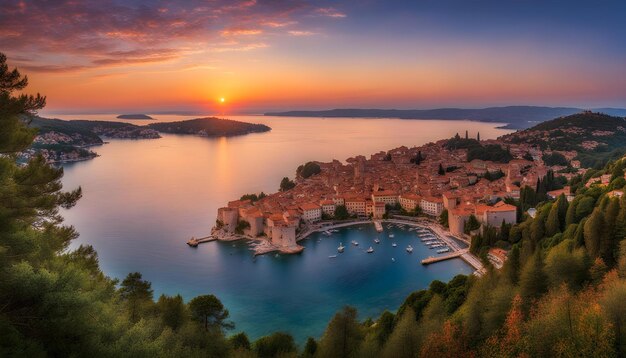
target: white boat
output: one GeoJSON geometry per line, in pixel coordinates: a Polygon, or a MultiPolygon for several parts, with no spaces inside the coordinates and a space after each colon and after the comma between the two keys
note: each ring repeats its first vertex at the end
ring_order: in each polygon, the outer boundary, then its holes
{"type": "Polygon", "coordinates": [[[331,236],[332,234],[332,233],[328,231],[324,231],[323,234],[327,236],[331,236]]]}
{"type": "Polygon", "coordinates": [[[392,247],[397,247],[397,244],[396,243],[392,243],[392,247]]]}
{"type": "Polygon", "coordinates": [[[450,251],[450,249],[448,248],[442,248],[444,249],[437,250],[437,253],[441,254],[442,253],[446,253],[450,251]]]}
{"type": "Polygon", "coordinates": [[[329,258],[335,258],[338,256],[336,255],[330,255],[329,258]]]}
{"type": "Polygon", "coordinates": [[[413,251],[413,247],[410,245],[408,245],[406,249],[406,250],[408,253],[412,253],[413,251]]]}
{"type": "Polygon", "coordinates": [[[374,238],[374,242],[377,244],[380,244],[380,240],[377,238],[375,240],[374,238]]]}
{"type": "Polygon", "coordinates": [[[389,234],[389,238],[394,238],[394,234],[389,234]]]}
{"type": "Polygon", "coordinates": [[[374,251],[374,249],[370,246],[367,250],[366,252],[369,253],[373,253],[374,251]]]}
{"type": "Polygon", "coordinates": [[[391,262],[395,262],[395,258],[390,259],[393,261],[391,262]]]}
{"type": "Polygon", "coordinates": [[[360,244],[358,242],[353,240],[351,243],[353,244],[351,245],[357,246],[360,244]]]}
{"type": "Polygon", "coordinates": [[[345,248],[341,242],[340,245],[337,249],[339,253],[343,253],[345,248]]]}

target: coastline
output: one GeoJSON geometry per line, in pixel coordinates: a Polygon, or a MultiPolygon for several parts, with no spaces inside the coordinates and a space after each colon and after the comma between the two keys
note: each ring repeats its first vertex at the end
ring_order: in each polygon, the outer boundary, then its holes
{"type": "MultiPolygon", "coordinates": [[[[456,240],[460,241],[469,246],[469,242],[466,239],[455,236],[444,228],[439,224],[427,218],[418,218],[417,220],[399,219],[386,219],[378,221],[384,223],[400,224],[429,230],[439,239],[445,242],[448,247],[454,252],[465,251],[459,257],[474,269],[474,275],[481,276],[485,273],[485,269],[481,261],[474,255],[465,248],[461,248],[456,240]]],[[[249,241],[249,245],[255,256],[263,255],[274,252],[282,254],[298,254],[304,251],[304,247],[300,245],[285,247],[278,247],[271,244],[265,237],[254,238],[240,234],[227,233],[214,227],[211,233],[212,240],[203,241],[203,242],[216,241],[214,240],[227,242],[241,240],[245,240],[249,241]]],[[[353,226],[359,225],[370,224],[374,225],[374,221],[368,219],[366,220],[356,220],[327,225],[321,223],[309,228],[305,231],[296,236],[296,242],[304,240],[314,233],[353,226]]]]}

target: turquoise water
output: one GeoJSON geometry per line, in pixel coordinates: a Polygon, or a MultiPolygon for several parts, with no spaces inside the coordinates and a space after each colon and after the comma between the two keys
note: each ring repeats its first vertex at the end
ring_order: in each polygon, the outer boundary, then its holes
{"type": "Polygon", "coordinates": [[[309,336],[319,337],[333,314],[345,304],[357,307],[361,318],[376,317],[385,309],[395,311],[411,291],[427,287],[433,279],[447,281],[458,274],[471,274],[472,269],[460,259],[425,266],[421,265],[420,260],[436,253],[421,242],[416,233],[386,225],[383,233],[377,233],[372,224],[345,227],[330,236],[317,232],[300,243],[306,248],[301,255],[277,255],[271,254],[254,258],[245,242],[228,243],[214,242],[200,245],[197,250],[191,249],[185,264],[172,267],[155,265],[149,268],[148,275],[160,277],[158,285],[166,285],[168,292],[176,288],[188,298],[199,292],[215,292],[231,311],[237,330],[244,330],[253,338],[278,330],[290,331],[300,343],[309,336]],[[344,253],[336,252],[340,242],[346,247],[344,253]],[[413,254],[406,253],[406,247],[410,244],[414,249],[413,254]],[[184,284],[175,282],[178,277],[184,277],[184,284]],[[370,245],[375,249],[374,253],[365,252],[370,245]],[[359,242],[359,246],[350,245],[352,240],[359,242]],[[380,237],[380,244],[373,243],[376,237],[380,237]],[[394,234],[394,239],[388,238],[390,233],[394,234]]]}
{"type": "Polygon", "coordinates": [[[228,138],[211,139],[191,136],[166,135],[156,140],[110,140],[109,144],[93,148],[101,156],[93,160],[65,165],[64,186],[69,189],[82,186],[84,196],[73,209],[63,212],[67,224],[75,226],[81,236],[72,245],[91,244],[98,252],[103,271],[112,277],[123,278],[130,272],[138,271],[153,284],[155,295],[180,293],[188,300],[198,295],[211,293],[217,295],[230,311],[237,330],[244,330],[253,338],[279,330],[291,332],[300,342],[308,336],[319,337],[332,315],[345,304],[357,306],[361,317],[376,316],[386,309],[395,310],[410,292],[426,287],[433,279],[448,280],[458,273],[469,273],[470,269],[463,261],[455,260],[422,267],[419,260],[431,254],[433,250],[423,249],[413,233],[395,233],[399,248],[393,249],[383,236],[373,255],[362,252],[375,236],[373,226],[361,229],[347,229],[329,238],[315,235],[302,243],[307,248],[300,256],[264,256],[254,260],[246,243],[206,243],[193,250],[184,243],[191,237],[207,236],[215,220],[217,208],[247,192],[275,192],[282,177],[293,176],[298,165],[308,160],[344,160],[352,155],[373,153],[403,145],[412,146],[451,136],[466,129],[473,133],[480,131],[482,138],[492,138],[510,132],[494,128],[495,124],[460,121],[438,121],[375,119],[310,119],[263,117],[245,117],[237,119],[268,124],[273,128],[271,132],[228,138]],[[353,238],[362,243],[358,250],[349,246],[343,255],[329,260],[341,240],[347,247],[353,238]],[[408,256],[404,249],[411,239],[416,252],[408,256]]]}

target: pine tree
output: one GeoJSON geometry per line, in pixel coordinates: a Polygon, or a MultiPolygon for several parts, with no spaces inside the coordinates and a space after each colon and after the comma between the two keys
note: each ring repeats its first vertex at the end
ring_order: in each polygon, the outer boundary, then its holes
{"type": "Polygon", "coordinates": [[[468,132],[466,129],[465,134],[465,138],[467,141],[468,137],[468,132]]]}
{"type": "Polygon", "coordinates": [[[439,165],[438,174],[442,176],[445,175],[445,171],[441,163],[439,165]]]}
{"type": "Polygon", "coordinates": [[[403,357],[416,357],[419,352],[418,322],[415,319],[415,313],[411,308],[407,308],[403,313],[396,326],[384,347],[382,357],[388,358],[403,357]]]}
{"type": "Polygon", "coordinates": [[[357,312],[355,308],[346,306],[332,318],[322,338],[319,343],[318,348],[319,355],[323,357],[343,357],[347,358],[352,357],[358,357],[359,347],[364,336],[362,330],[357,321],[357,312]]]}
{"type": "Polygon", "coordinates": [[[480,134],[481,133],[477,132],[477,141],[481,142],[480,141],[480,134]]]}

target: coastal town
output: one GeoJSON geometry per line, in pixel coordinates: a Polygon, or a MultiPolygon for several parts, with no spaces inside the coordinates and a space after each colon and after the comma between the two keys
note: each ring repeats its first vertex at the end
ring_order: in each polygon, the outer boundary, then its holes
{"type": "MultiPolygon", "coordinates": [[[[464,139],[459,136],[411,148],[405,146],[373,154],[368,158],[361,155],[349,158],[343,163],[338,160],[311,163],[317,169],[315,174],[305,177],[298,172],[293,186],[270,195],[235,200],[218,209],[216,224],[210,235],[219,240],[253,239],[259,242],[257,253],[276,251],[283,253],[298,253],[304,249],[297,243],[310,233],[346,219],[345,212],[350,220],[383,220],[391,217],[420,218],[422,225],[437,225],[441,222],[446,228],[442,235],[468,241],[479,228],[468,231],[466,225],[472,216],[480,225],[498,228],[503,224],[517,223],[517,207],[508,203],[509,199],[519,199],[521,189],[525,186],[535,187],[550,171],[568,179],[585,171],[575,159],[577,152],[571,151],[557,152],[524,143],[514,143],[502,138],[491,140],[469,139],[467,132],[464,139]],[[498,148],[509,156],[506,161],[470,159],[466,148],[455,148],[453,143],[477,142],[483,148],[498,148]],[[542,160],[547,155],[560,155],[568,161],[567,165],[549,165],[542,160]]],[[[494,249],[489,256],[497,262],[506,259],[506,253],[494,249]]],[[[571,199],[568,187],[546,193],[554,198],[562,193],[571,199]]]]}

